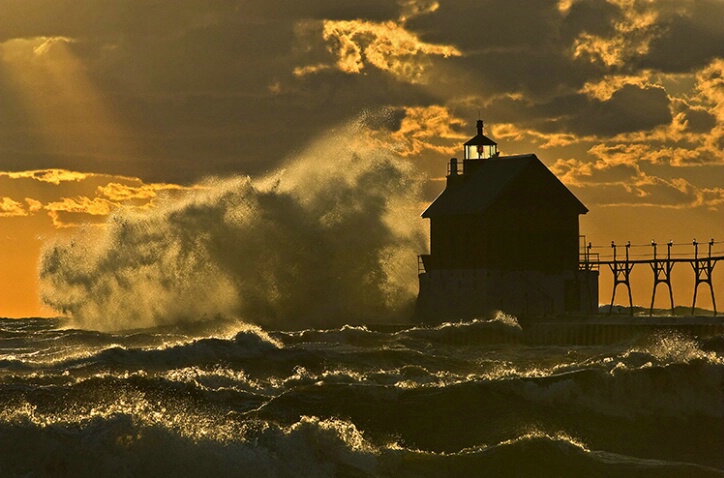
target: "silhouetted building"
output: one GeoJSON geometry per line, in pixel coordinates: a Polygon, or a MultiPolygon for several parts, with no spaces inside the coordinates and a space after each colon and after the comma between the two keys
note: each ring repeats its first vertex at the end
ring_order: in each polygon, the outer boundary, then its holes
{"type": "Polygon", "coordinates": [[[579,215],[587,213],[587,209],[534,154],[510,156],[500,156],[495,142],[483,135],[483,122],[478,120],[476,136],[464,144],[462,168],[455,157],[449,163],[446,188],[421,216],[430,219],[430,254],[420,256],[420,289],[416,310],[417,319],[427,322],[435,322],[485,316],[496,310],[525,317],[574,313],[595,313],[598,306],[598,271],[579,270],[579,215]]]}

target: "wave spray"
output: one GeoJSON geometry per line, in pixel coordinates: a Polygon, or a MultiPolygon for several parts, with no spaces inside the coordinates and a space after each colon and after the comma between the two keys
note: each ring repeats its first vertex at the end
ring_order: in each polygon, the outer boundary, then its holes
{"type": "Polygon", "coordinates": [[[416,294],[416,254],[424,248],[425,234],[419,215],[419,185],[408,161],[401,159],[360,122],[353,122],[319,140],[280,169],[260,179],[241,176],[209,179],[182,199],[166,201],[145,212],[122,210],[110,217],[104,228],[86,228],[69,239],[58,239],[46,246],[40,264],[41,291],[44,302],[71,317],[74,326],[113,331],[224,317],[276,328],[326,327],[356,322],[402,320],[416,294]]]}

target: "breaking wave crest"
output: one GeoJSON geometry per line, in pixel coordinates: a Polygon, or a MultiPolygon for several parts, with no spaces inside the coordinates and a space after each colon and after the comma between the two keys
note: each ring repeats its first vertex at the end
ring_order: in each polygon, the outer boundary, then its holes
{"type": "Polygon", "coordinates": [[[26,418],[6,421],[0,425],[0,444],[5,448],[19,445],[34,452],[32,462],[23,454],[4,454],[0,460],[3,472],[11,476],[200,476],[229,477],[241,474],[258,477],[446,477],[591,476],[677,477],[681,476],[722,477],[720,470],[700,465],[657,459],[645,459],[614,453],[592,450],[564,433],[529,432],[490,446],[481,445],[451,453],[430,452],[402,446],[394,442],[378,443],[368,440],[354,424],[344,420],[304,417],[287,427],[264,421],[241,424],[232,422],[218,423],[199,415],[192,429],[184,428],[184,423],[171,423],[127,413],[118,413],[105,417],[93,417],[84,422],[67,422],[60,420],[48,423],[26,418]]]}
{"type": "Polygon", "coordinates": [[[160,203],[147,212],[123,210],[112,216],[104,228],[88,228],[70,239],[58,240],[46,247],[40,265],[42,300],[58,311],[71,316],[74,326],[99,330],[121,330],[225,317],[277,328],[327,327],[357,322],[397,320],[408,315],[415,293],[415,256],[424,246],[423,224],[418,215],[419,181],[414,179],[410,165],[382,146],[361,123],[352,123],[316,143],[281,169],[264,178],[236,177],[206,180],[184,199],[160,203]]]}
{"type": "Polygon", "coordinates": [[[377,462],[373,447],[367,443],[353,424],[337,420],[322,420],[306,417],[286,428],[266,422],[240,424],[232,421],[221,422],[202,415],[176,421],[137,408],[133,412],[116,411],[104,416],[98,414],[81,421],[59,417],[49,419],[31,414],[5,420],[0,425],[0,444],[6,449],[19,446],[34,450],[32,462],[23,454],[4,454],[0,461],[0,466],[6,476],[201,476],[230,477],[245,473],[259,477],[308,477],[359,476],[371,476],[377,462]]]}

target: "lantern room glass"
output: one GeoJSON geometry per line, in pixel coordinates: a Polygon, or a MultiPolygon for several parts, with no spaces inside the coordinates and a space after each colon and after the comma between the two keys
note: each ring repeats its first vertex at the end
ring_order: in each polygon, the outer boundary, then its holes
{"type": "Polygon", "coordinates": [[[494,157],[497,153],[497,145],[466,145],[464,153],[464,159],[486,159],[494,157]]]}

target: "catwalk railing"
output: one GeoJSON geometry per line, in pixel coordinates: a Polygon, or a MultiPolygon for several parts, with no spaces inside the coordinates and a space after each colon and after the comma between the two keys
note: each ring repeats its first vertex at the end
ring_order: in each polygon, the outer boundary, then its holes
{"type": "Polygon", "coordinates": [[[624,245],[618,245],[612,241],[609,247],[595,246],[585,242],[585,237],[581,236],[581,252],[579,260],[579,269],[587,271],[598,270],[603,266],[608,266],[614,276],[609,314],[613,307],[617,289],[620,284],[627,288],[630,310],[633,314],[633,304],[630,279],[634,266],[648,263],[653,273],[653,285],[650,312],[652,314],[658,284],[665,284],[668,289],[672,314],[675,309],[672,286],[672,270],[677,263],[686,263],[690,265],[695,279],[691,310],[692,316],[695,311],[699,286],[705,284],[709,286],[715,316],[717,313],[714,286],[712,281],[713,271],[718,261],[724,260],[724,242],[718,242],[713,239],[706,243],[700,244],[695,238],[690,244],[676,244],[671,241],[665,244],[665,253],[658,249],[662,246],[653,241],[649,244],[633,245],[629,242],[624,245]]]}

